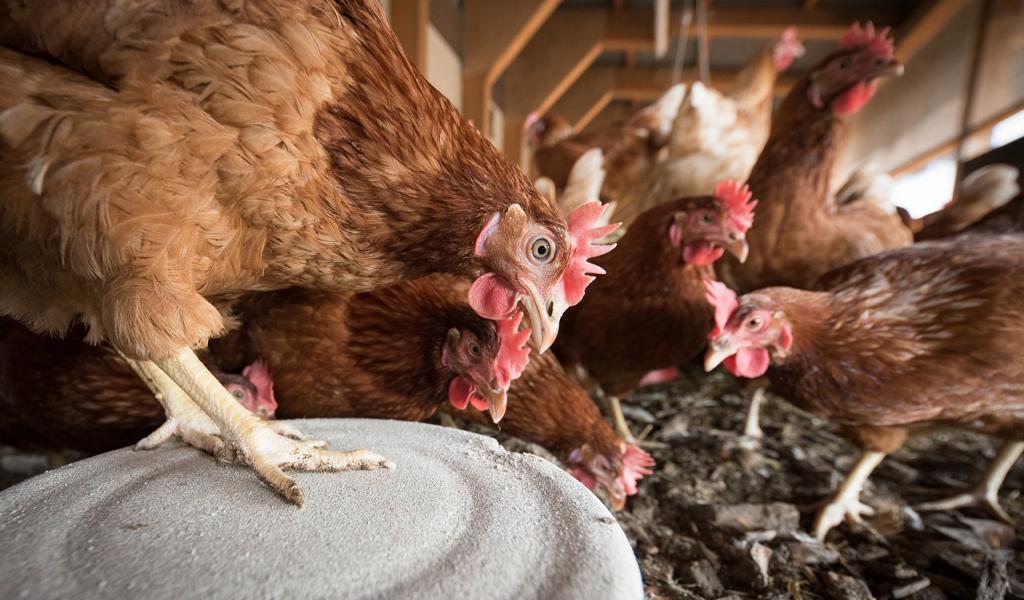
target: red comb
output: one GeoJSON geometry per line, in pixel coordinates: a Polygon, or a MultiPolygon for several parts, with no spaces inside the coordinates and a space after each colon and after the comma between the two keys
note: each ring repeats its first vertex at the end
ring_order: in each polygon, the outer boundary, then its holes
{"type": "Polygon", "coordinates": [[[716,186],[714,195],[727,206],[730,212],[730,221],[733,226],[744,233],[749,230],[753,223],[754,217],[754,210],[759,202],[751,200],[752,194],[747,185],[739,186],[734,180],[720,181],[716,186]]]}
{"type": "Polygon", "coordinates": [[[714,315],[715,327],[708,339],[715,339],[722,333],[732,314],[739,306],[735,292],[721,282],[705,278],[704,283],[706,299],[714,309],[714,315]]]}
{"type": "Polygon", "coordinates": [[[524,123],[523,128],[524,131],[530,131],[534,124],[541,120],[541,115],[536,112],[531,112],[527,117],[524,123]]]}
{"type": "Polygon", "coordinates": [[[268,364],[262,359],[258,359],[250,365],[244,368],[242,375],[248,379],[257,389],[257,397],[256,401],[268,406],[272,411],[276,411],[277,404],[273,389],[273,381],[270,373],[268,364]]]}
{"type": "Polygon", "coordinates": [[[634,495],[637,493],[637,482],[645,476],[653,473],[652,467],[655,465],[655,461],[647,452],[632,444],[628,444],[624,452],[622,459],[623,469],[620,478],[627,496],[634,495]]]}
{"type": "Polygon", "coordinates": [[[572,249],[572,254],[562,280],[565,299],[570,306],[577,304],[582,300],[587,286],[595,279],[594,275],[606,273],[602,268],[589,262],[588,259],[603,255],[615,248],[615,244],[596,245],[591,242],[605,236],[618,228],[620,224],[615,223],[599,227],[593,226],[601,217],[606,207],[598,201],[593,201],[579,206],[571,212],[568,218],[568,228],[572,249]]]}
{"type": "Polygon", "coordinates": [[[868,48],[871,52],[887,58],[892,58],[894,53],[894,42],[889,36],[890,28],[886,27],[876,32],[873,22],[869,22],[862,28],[860,24],[855,22],[841,39],[839,44],[841,49],[851,49],[868,48]]]}
{"type": "Polygon", "coordinates": [[[522,312],[515,312],[512,316],[497,321],[497,332],[500,342],[499,349],[494,362],[495,377],[502,388],[507,390],[513,380],[520,376],[528,363],[530,351],[526,344],[532,330],[528,328],[521,331],[518,330],[522,317],[522,312]]]}
{"type": "Polygon", "coordinates": [[[782,71],[788,68],[793,62],[797,58],[801,56],[805,53],[805,48],[799,40],[796,26],[789,26],[783,32],[773,49],[773,60],[777,71],[782,71]]]}

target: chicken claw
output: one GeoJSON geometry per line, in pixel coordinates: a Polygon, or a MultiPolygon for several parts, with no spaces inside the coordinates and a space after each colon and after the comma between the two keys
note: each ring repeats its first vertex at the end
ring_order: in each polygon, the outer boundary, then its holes
{"type": "Polygon", "coordinates": [[[868,477],[871,473],[885,457],[885,453],[874,451],[865,451],[844,482],[817,516],[815,520],[814,535],[820,542],[824,542],[827,533],[833,528],[846,520],[859,524],[863,523],[863,516],[873,516],[875,510],[858,499],[868,477]]]}
{"type": "Polygon", "coordinates": [[[991,462],[982,478],[971,491],[959,494],[943,500],[923,503],[915,507],[918,511],[931,511],[948,510],[968,506],[981,506],[985,508],[994,516],[1005,523],[1013,525],[1013,520],[1006,511],[1002,508],[998,498],[998,492],[1009,470],[1024,451],[1024,442],[1006,442],[999,450],[995,459],[991,462]]]}
{"type": "MultiPolygon", "coordinates": [[[[295,482],[284,473],[283,468],[307,471],[338,471],[364,469],[393,468],[395,463],[384,457],[365,450],[341,452],[322,449],[323,442],[290,439],[277,432],[269,425],[241,406],[199,360],[191,349],[185,348],[168,358],[157,361],[154,365],[190,396],[220,429],[221,436],[256,473],[259,478],[289,501],[301,507],[304,500],[303,492],[295,482]]],[[[290,433],[298,433],[289,427],[290,433]]]]}

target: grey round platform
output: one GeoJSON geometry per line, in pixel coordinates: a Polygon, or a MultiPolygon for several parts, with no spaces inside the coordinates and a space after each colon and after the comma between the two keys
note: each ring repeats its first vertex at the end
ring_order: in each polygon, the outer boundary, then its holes
{"type": "Polygon", "coordinates": [[[391,457],[397,464],[395,471],[295,474],[307,497],[303,510],[283,503],[247,469],[219,464],[192,448],[174,445],[148,452],[118,450],[49,472],[0,493],[0,598],[289,598],[606,598],[642,598],[640,573],[626,537],[604,506],[585,488],[552,464],[532,455],[507,453],[491,438],[431,425],[372,420],[308,420],[294,422],[305,434],[329,441],[337,449],[367,447],[391,457]]]}

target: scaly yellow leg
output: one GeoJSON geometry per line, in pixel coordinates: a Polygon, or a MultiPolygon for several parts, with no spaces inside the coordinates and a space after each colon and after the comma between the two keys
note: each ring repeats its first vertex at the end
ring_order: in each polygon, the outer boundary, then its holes
{"type": "Polygon", "coordinates": [[[949,510],[965,506],[978,505],[983,506],[992,514],[1004,522],[1012,525],[1013,521],[1001,506],[998,497],[998,492],[1010,469],[1024,451],[1024,442],[1016,441],[1004,443],[994,460],[988,466],[982,478],[971,491],[953,496],[944,500],[925,503],[917,506],[917,510],[926,511],[949,510]]]}
{"type": "Polygon", "coordinates": [[[875,510],[859,501],[860,494],[866,481],[875,468],[880,464],[885,457],[885,453],[874,451],[866,451],[862,455],[841,486],[833,495],[829,502],[819,513],[816,519],[814,533],[817,539],[823,542],[829,530],[846,520],[862,523],[862,516],[872,516],[875,510]]]}
{"type": "Polygon", "coordinates": [[[394,464],[389,459],[365,450],[342,452],[324,450],[321,443],[290,439],[278,434],[263,421],[241,406],[199,360],[191,349],[185,348],[166,359],[156,361],[155,365],[172,381],[189,395],[219,428],[224,441],[238,452],[264,482],[291,502],[301,506],[304,500],[301,488],[283,472],[284,468],[308,471],[339,471],[361,469],[393,468],[394,464]]]}

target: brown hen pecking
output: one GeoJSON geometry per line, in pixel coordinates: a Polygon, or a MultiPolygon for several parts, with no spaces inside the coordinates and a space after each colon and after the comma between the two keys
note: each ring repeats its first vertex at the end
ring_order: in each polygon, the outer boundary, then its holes
{"type": "Polygon", "coordinates": [[[632,441],[632,435],[622,415],[618,398],[629,395],[639,385],[670,379],[675,368],[694,358],[703,348],[711,328],[711,312],[704,298],[703,280],[715,277],[712,265],[727,249],[742,261],[746,255],[745,233],[751,226],[755,204],[748,191],[732,182],[721,182],[714,195],[680,199],[654,207],[637,218],[616,249],[598,262],[608,273],[594,285],[583,302],[567,313],[554,350],[570,373],[581,367],[587,378],[597,383],[608,397],[619,434],[632,441]]]}
{"type": "Polygon", "coordinates": [[[281,417],[351,417],[426,420],[440,409],[486,425],[500,419],[503,432],[542,445],[577,470],[574,474],[591,488],[595,483],[607,491],[614,505],[621,506],[627,495],[636,492],[635,482],[654,463],[642,451],[628,445],[614,433],[583,389],[571,381],[551,354],[538,355],[526,364],[525,332],[513,332],[516,318],[497,324],[476,315],[465,302],[467,283],[450,277],[436,276],[357,295],[291,290],[256,296],[244,303],[245,328],[215,342],[212,350],[224,366],[236,366],[258,358],[266,360],[272,372],[281,417]]]}

